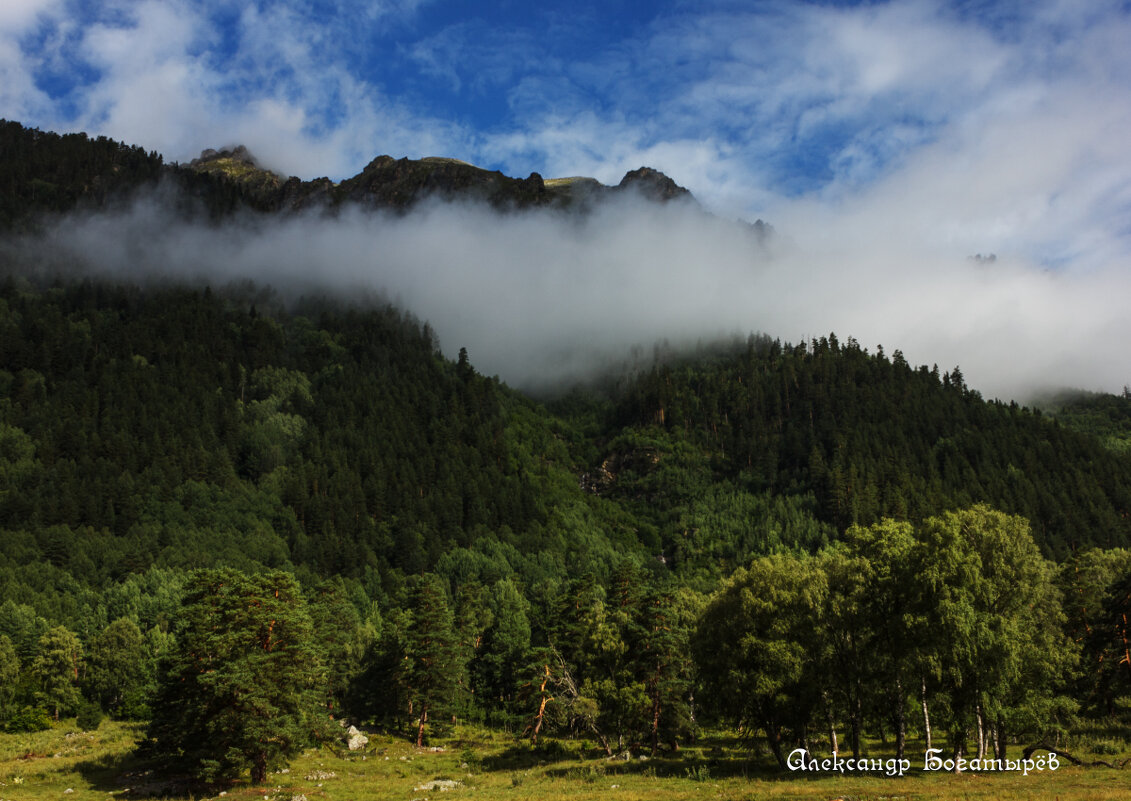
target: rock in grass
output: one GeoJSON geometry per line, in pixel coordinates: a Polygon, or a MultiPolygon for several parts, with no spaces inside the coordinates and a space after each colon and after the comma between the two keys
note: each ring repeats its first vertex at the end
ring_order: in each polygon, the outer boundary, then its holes
{"type": "Polygon", "coordinates": [[[413,791],[447,791],[455,788],[461,786],[461,782],[453,780],[434,780],[415,787],[413,791]]]}

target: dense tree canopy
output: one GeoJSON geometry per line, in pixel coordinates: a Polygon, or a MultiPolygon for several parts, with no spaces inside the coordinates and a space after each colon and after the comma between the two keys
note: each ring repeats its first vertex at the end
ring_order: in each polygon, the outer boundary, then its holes
{"type": "MultiPolygon", "coordinates": [[[[938,369],[912,368],[897,350],[891,361],[880,351],[871,355],[851,338],[843,345],[833,335],[793,346],[763,337],[659,364],[627,385],[615,409],[616,422],[650,432],[655,444],[613,441],[613,458],[633,471],[623,492],[649,497],[648,480],[672,458],[653,467],[642,457],[682,451],[695,454],[703,478],[725,479],[742,491],[794,497],[808,493],[816,498],[816,517],[843,531],[853,524],[869,525],[884,517],[920,520],[942,511],[983,502],[1028,519],[1039,544],[1047,554],[1063,556],[1072,548],[1122,546],[1131,538],[1131,460],[1083,434],[1047,420],[1014,403],[988,402],[964,384],[959,368],[939,376],[938,369]]],[[[670,508],[678,497],[667,494],[659,506],[670,508]]]]}

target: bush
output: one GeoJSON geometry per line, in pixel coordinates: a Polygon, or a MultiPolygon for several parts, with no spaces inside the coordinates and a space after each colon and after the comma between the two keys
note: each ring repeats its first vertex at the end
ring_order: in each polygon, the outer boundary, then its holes
{"type": "Polygon", "coordinates": [[[1091,744],[1088,750],[1093,754],[1100,755],[1118,755],[1123,752],[1123,747],[1118,743],[1112,740],[1099,740],[1091,744]]]}
{"type": "Polygon", "coordinates": [[[84,701],[79,707],[77,715],[77,724],[80,729],[84,731],[94,731],[99,727],[103,719],[104,715],[100,705],[97,701],[84,701]]]}
{"type": "Polygon", "coordinates": [[[145,721],[151,718],[152,712],[149,703],[149,693],[144,689],[135,688],[126,692],[114,715],[114,719],[134,721],[145,721]]]}
{"type": "Polygon", "coordinates": [[[705,765],[696,765],[696,766],[686,769],[685,773],[687,778],[699,782],[706,782],[711,780],[711,776],[709,768],[705,765]]]}
{"type": "Polygon", "coordinates": [[[542,758],[548,760],[557,760],[569,758],[573,755],[563,743],[556,739],[544,738],[533,750],[542,758]]]}
{"type": "Polygon", "coordinates": [[[21,733],[42,731],[51,728],[52,718],[44,708],[25,706],[9,718],[5,726],[5,730],[10,733],[21,733]]]}

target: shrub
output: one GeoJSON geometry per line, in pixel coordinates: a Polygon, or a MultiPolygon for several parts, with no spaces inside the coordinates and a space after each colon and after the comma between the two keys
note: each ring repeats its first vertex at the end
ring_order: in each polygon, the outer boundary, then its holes
{"type": "Polygon", "coordinates": [[[50,728],[52,724],[51,716],[44,708],[25,706],[9,718],[4,729],[10,733],[19,733],[43,731],[50,728]]]}
{"type": "Polygon", "coordinates": [[[97,701],[84,701],[79,707],[77,715],[77,725],[83,731],[95,731],[100,725],[104,716],[103,710],[97,701]]]}
{"type": "Polygon", "coordinates": [[[1122,753],[1123,749],[1120,744],[1112,740],[1099,740],[1091,744],[1089,749],[1090,753],[1098,755],[1117,755],[1122,753]]]}
{"type": "Polygon", "coordinates": [[[705,765],[697,765],[686,770],[686,777],[694,781],[701,782],[706,782],[711,780],[711,776],[709,768],[705,765]]]}

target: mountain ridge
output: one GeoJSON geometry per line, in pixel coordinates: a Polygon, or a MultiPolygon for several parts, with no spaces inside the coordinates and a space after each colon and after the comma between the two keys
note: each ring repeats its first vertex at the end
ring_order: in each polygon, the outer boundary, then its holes
{"type": "MultiPolygon", "coordinates": [[[[613,198],[634,196],[653,203],[685,203],[704,214],[708,214],[691,192],[657,169],[644,166],[627,172],[619,183],[610,186],[588,177],[544,178],[536,171],[521,179],[450,157],[398,158],[385,154],[375,157],[358,174],[334,183],[328,176],[305,180],[267,170],[243,144],[205,150],[188,164],[167,163],[161,154],[101,136],[95,138],[83,133],[60,134],[26,127],[17,121],[0,120],[0,228],[33,229],[44,214],[66,213],[76,209],[100,209],[144,187],[164,182],[174,184],[178,200],[198,201],[214,220],[242,209],[263,213],[281,213],[315,210],[330,211],[349,206],[402,213],[427,200],[483,202],[500,211],[543,209],[589,213],[613,198]]],[[[772,227],[760,220],[749,224],[760,239],[772,232],[772,227]]]]}
{"type": "Polygon", "coordinates": [[[691,192],[660,171],[645,165],[627,172],[617,185],[606,185],[591,177],[545,178],[533,171],[525,178],[517,178],[452,157],[432,156],[416,159],[381,154],[373,159],[357,174],[336,183],[325,177],[308,180],[284,176],[264,168],[244,145],[218,150],[208,149],[187,165],[190,170],[212,175],[245,188],[273,210],[297,210],[319,205],[334,206],[353,203],[364,207],[405,210],[425,199],[459,200],[467,198],[486,202],[497,208],[545,207],[562,209],[574,207],[590,210],[599,201],[632,192],[654,203],[676,201],[698,204],[691,192]]]}

